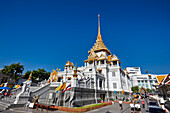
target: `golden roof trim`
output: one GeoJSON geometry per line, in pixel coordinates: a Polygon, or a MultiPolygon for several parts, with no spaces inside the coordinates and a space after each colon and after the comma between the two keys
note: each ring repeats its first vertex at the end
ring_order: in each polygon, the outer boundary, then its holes
{"type": "Polygon", "coordinates": [[[121,61],[118,59],[112,59],[114,60],[109,60],[112,61],[121,61]]]}
{"type": "Polygon", "coordinates": [[[66,65],[63,66],[70,66],[74,67],[74,64],[71,62],[67,61],[66,65]]]}

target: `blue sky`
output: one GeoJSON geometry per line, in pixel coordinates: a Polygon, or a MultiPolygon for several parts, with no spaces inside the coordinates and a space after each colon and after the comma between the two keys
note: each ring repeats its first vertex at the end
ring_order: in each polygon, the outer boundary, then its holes
{"type": "Polygon", "coordinates": [[[94,44],[97,37],[97,16],[99,12],[101,16],[101,33],[105,44],[112,54],[116,54],[121,61],[122,68],[129,66],[140,66],[144,74],[145,70],[149,70],[149,73],[155,73],[159,74],[164,73],[169,73],[170,65],[170,48],[169,44],[170,40],[170,0],[91,0],[65,0],[61,1],[53,0],[23,0],[1,0],[0,3],[0,69],[5,65],[19,62],[24,65],[26,71],[40,68],[44,68],[48,71],[58,68],[62,69],[67,61],[68,60],[79,66],[84,65],[84,60],[86,60],[88,56],[88,52],[94,44]]]}

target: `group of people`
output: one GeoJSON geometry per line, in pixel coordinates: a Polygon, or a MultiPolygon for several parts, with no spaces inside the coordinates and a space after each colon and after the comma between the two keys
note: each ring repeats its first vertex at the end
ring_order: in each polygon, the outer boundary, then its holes
{"type": "Polygon", "coordinates": [[[12,93],[10,91],[6,90],[3,92],[2,93],[0,97],[1,99],[8,96],[11,97],[12,93]]]}
{"type": "MultiPolygon", "coordinates": [[[[141,106],[140,101],[142,102],[142,107],[145,108],[145,104],[144,99],[142,99],[139,101],[140,100],[136,100],[130,103],[131,113],[141,113],[141,106]]],[[[121,99],[119,99],[119,104],[120,110],[124,110],[123,109],[122,103],[123,103],[121,99]]]]}
{"type": "Polygon", "coordinates": [[[136,113],[134,112],[138,113],[141,113],[141,106],[139,102],[139,100],[136,104],[135,102],[130,103],[131,113],[136,113]]]}

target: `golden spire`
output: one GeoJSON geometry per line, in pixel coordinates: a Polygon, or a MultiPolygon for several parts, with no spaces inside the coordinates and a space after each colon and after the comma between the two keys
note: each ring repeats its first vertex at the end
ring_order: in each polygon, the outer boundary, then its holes
{"type": "Polygon", "coordinates": [[[100,14],[98,14],[98,32],[97,41],[101,41],[102,39],[100,29],[100,14]]]}
{"type": "Polygon", "coordinates": [[[98,34],[96,42],[90,51],[89,52],[88,50],[89,56],[91,52],[104,51],[106,51],[110,56],[111,54],[111,53],[107,48],[103,42],[101,35],[100,28],[100,14],[98,14],[98,34]]]}

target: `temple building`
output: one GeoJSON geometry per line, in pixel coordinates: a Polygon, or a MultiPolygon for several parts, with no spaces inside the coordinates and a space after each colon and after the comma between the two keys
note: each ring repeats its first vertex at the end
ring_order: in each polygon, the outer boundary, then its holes
{"type": "MultiPolygon", "coordinates": [[[[84,61],[84,66],[80,67],[77,68],[78,72],[77,73],[78,76],[77,77],[79,81],[86,81],[91,79],[93,81],[94,85],[90,85],[90,87],[88,88],[100,90],[107,91],[107,93],[103,95],[106,96],[108,98],[115,98],[115,90],[119,95],[122,91],[126,92],[124,94],[128,95],[131,90],[131,84],[130,79],[127,72],[128,71],[122,70],[121,66],[121,62],[115,54],[111,54],[110,50],[108,49],[104,43],[101,35],[100,26],[100,15],[98,15],[98,33],[96,42],[92,48],[88,52],[89,55],[87,59],[85,60],[84,61]]],[[[68,61],[67,62],[65,66],[64,71],[59,72],[58,75],[58,76],[63,77],[63,81],[71,81],[71,79],[73,78],[74,68],[74,64],[68,61]]]]}

